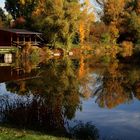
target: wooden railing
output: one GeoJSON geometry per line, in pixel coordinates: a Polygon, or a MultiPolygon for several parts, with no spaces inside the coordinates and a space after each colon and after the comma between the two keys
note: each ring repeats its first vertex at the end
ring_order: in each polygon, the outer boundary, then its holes
{"type": "Polygon", "coordinates": [[[33,46],[39,46],[40,44],[40,42],[39,42],[35,41],[37,42],[33,41],[29,41],[28,42],[26,41],[27,42],[23,41],[16,42],[18,41],[14,41],[13,40],[12,45],[20,48],[21,47],[28,43],[29,43],[33,46]]]}

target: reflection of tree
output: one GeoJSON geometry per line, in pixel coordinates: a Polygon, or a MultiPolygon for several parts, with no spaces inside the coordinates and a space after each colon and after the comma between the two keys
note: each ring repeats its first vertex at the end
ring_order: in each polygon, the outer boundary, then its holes
{"type": "Polygon", "coordinates": [[[26,103],[22,102],[19,100],[18,99],[12,104],[5,102],[6,109],[5,110],[1,112],[5,117],[5,122],[9,124],[12,124],[16,126],[28,128],[34,129],[46,130],[53,130],[58,128],[60,129],[64,129],[64,122],[61,112],[60,114],[61,109],[58,107],[57,106],[52,109],[47,105],[44,103],[42,98],[36,96],[31,100],[30,98],[26,97],[27,101],[26,103]]]}
{"type": "Polygon", "coordinates": [[[14,92],[22,94],[24,93],[24,94],[29,92],[29,91],[26,87],[26,82],[24,81],[21,81],[17,82],[9,82],[7,85],[7,90],[14,93],[14,92]]]}
{"type": "Polygon", "coordinates": [[[130,81],[133,88],[133,92],[135,97],[139,100],[140,100],[140,72],[139,67],[135,67],[137,68],[133,68],[128,76],[129,76],[130,81]]]}
{"type": "Polygon", "coordinates": [[[136,82],[138,83],[135,83],[134,88],[134,95],[139,101],[140,99],[140,82],[136,82]]]}
{"type": "Polygon", "coordinates": [[[39,123],[39,125],[43,125],[43,127],[47,127],[62,128],[63,125],[64,127],[64,117],[70,119],[74,117],[76,111],[79,107],[80,102],[79,95],[78,82],[74,73],[74,68],[72,63],[70,59],[66,58],[62,59],[64,60],[49,60],[46,64],[42,64],[41,69],[39,70],[41,78],[33,79],[24,81],[16,82],[10,82],[6,85],[8,90],[19,94],[23,93],[30,94],[30,93],[34,95],[33,101],[29,104],[30,105],[25,106],[21,104],[18,104],[16,108],[14,110],[13,108],[7,111],[6,112],[6,116],[9,116],[10,121],[14,123],[15,121],[20,124],[22,124],[21,120],[16,118],[21,118],[20,115],[25,119],[25,125],[30,125],[39,123]]]}
{"type": "Polygon", "coordinates": [[[89,75],[89,67],[87,62],[85,61],[89,61],[83,56],[81,56],[79,62],[79,66],[77,74],[77,76],[80,82],[80,92],[84,98],[89,98],[90,97],[92,92],[89,86],[89,82],[92,80],[90,76],[89,75]]]}
{"type": "Polygon", "coordinates": [[[83,140],[98,140],[99,138],[99,133],[97,128],[90,122],[84,124],[84,123],[80,121],[81,122],[77,122],[79,123],[74,126],[75,127],[69,128],[69,130],[71,134],[74,139],[83,140]]]}
{"type": "Polygon", "coordinates": [[[130,85],[129,84],[129,80],[126,75],[126,73],[122,73],[124,72],[119,69],[118,61],[114,61],[108,66],[103,76],[102,81],[102,85],[98,87],[94,94],[95,95],[97,95],[97,99],[96,102],[102,107],[112,108],[120,104],[127,102],[132,99],[131,89],[129,89],[130,85]]]}
{"type": "Polygon", "coordinates": [[[39,64],[40,60],[41,59],[33,60],[30,58],[29,59],[26,55],[25,59],[24,57],[20,59],[16,59],[15,62],[15,66],[14,66],[16,71],[16,68],[18,71],[19,67],[24,73],[31,73],[32,69],[35,69],[38,64],[39,64]]]}

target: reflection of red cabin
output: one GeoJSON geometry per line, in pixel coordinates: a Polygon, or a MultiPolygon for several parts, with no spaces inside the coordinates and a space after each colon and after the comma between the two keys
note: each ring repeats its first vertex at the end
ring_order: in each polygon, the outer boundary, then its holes
{"type": "Polygon", "coordinates": [[[0,47],[8,46],[8,47],[12,46],[10,47],[15,46],[19,46],[17,47],[24,45],[28,42],[29,42],[33,45],[34,45],[38,46],[40,42],[38,41],[40,41],[40,37],[41,33],[33,32],[22,29],[0,29],[0,47]]]}
{"type": "Polygon", "coordinates": [[[32,71],[29,75],[29,73],[24,73],[24,69],[20,68],[13,68],[9,65],[1,65],[0,68],[0,83],[6,82],[9,81],[23,80],[32,79],[36,77],[37,77],[37,75],[36,71],[32,71]]]}

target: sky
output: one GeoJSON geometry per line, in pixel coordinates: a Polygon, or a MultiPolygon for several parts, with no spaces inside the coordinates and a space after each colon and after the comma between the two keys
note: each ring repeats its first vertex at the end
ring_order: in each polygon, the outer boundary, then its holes
{"type": "Polygon", "coordinates": [[[4,1],[6,0],[0,0],[0,7],[4,8],[4,1]]]}

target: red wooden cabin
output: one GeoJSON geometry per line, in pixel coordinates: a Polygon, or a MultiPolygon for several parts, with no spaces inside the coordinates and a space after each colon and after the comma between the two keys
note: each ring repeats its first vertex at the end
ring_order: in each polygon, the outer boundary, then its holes
{"type": "Polygon", "coordinates": [[[40,42],[39,42],[41,33],[28,31],[29,30],[19,29],[2,29],[1,27],[0,32],[0,47],[11,47],[15,46],[19,47],[26,44],[28,42],[29,42],[33,45],[38,46],[40,42]]]}

